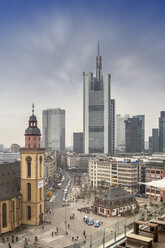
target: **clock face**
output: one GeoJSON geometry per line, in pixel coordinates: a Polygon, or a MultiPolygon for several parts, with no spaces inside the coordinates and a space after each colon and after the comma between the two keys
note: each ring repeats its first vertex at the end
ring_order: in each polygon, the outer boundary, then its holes
{"type": "Polygon", "coordinates": [[[30,156],[27,156],[26,159],[27,163],[30,163],[32,159],[30,156]]]}

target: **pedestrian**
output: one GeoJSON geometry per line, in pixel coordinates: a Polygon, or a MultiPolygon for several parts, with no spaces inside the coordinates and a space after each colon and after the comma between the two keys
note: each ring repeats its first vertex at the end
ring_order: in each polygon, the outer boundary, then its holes
{"type": "Polygon", "coordinates": [[[18,236],[16,236],[16,242],[18,242],[18,236]]]}
{"type": "Polygon", "coordinates": [[[74,237],[72,237],[72,241],[74,241],[74,237]]]}
{"type": "Polygon", "coordinates": [[[58,226],[56,229],[57,235],[58,233],[58,226]]]}
{"type": "Polygon", "coordinates": [[[78,237],[77,235],[77,239],[78,241],[78,237]]]}
{"type": "Polygon", "coordinates": [[[7,237],[7,242],[9,242],[9,237],[7,237]]]}
{"type": "Polygon", "coordinates": [[[12,236],[12,243],[14,243],[14,236],[12,236]]]}
{"type": "Polygon", "coordinates": [[[42,225],[42,230],[44,230],[44,225],[42,225]]]}
{"type": "Polygon", "coordinates": [[[70,229],[70,224],[68,224],[68,229],[70,229]]]}
{"type": "Polygon", "coordinates": [[[11,248],[10,243],[8,243],[8,247],[11,248]]]}

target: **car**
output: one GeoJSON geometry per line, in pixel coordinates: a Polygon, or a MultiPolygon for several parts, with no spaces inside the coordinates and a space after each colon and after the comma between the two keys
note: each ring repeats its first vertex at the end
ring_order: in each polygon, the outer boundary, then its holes
{"type": "Polygon", "coordinates": [[[99,227],[100,225],[100,221],[98,220],[96,220],[94,226],[95,227],[99,227]]]}
{"type": "Polygon", "coordinates": [[[94,223],[93,218],[89,218],[88,223],[87,221],[88,225],[93,225],[94,223]]]}
{"type": "Polygon", "coordinates": [[[83,219],[83,221],[87,223],[88,221],[88,216],[84,216],[83,219]]]}

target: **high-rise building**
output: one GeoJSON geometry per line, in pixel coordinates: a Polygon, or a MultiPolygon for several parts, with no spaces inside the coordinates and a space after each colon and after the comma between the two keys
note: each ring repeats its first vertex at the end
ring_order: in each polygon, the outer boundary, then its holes
{"type": "Polygon", "coordinates": [[[125,120],[125,152],[132,153],[141,152],[142,150],[142,121],[138,118],[128,118],[128,120],[125,120]]]}
{"type": "Polygon", "coordinates": [[[83,72],[83,83],[84,87],[83,92],[83,118],[84,140],[84,153],[99,153],[112,154],[114,149],[112,144],[114,143],[113,136],[112,138],[114,132],[113,127],[114,120],[112,120],[114,113],[112,113],[112,109],[114,112],[114,101],[111,102],[111,74],[103,74],[102,67],[102,58],[99,52],[99,45],[98,48],[98,54],[96,58],[96,75],[94,76],[92,72],[83,72]]]}
{"type": "Polygon", "coordinates": [[[135,118],[139,118],[142,122],[142,150],[146,149],[145,148],[145,115],[136,115],[132,117],[135,118]]]}
{"type": "Polygon", "coordinates": [[[51,151],[49,150],[56,151],[61,152],[61,153],[65,151],[65,110],[63,110],[59,108],[53,108],[51,109],[43,110],[42,114],[42,128],[43,132],[42,143],[43,147],[45,147],[46,151],[51,151]]]}
{"type": "Polygon", "coordinates": [[[152,144],[153,146],[152,137],[153,136],[149,136],[149,142],[148,140],[149,146],[149,153],[152,154],[153,149],[152,144]]]}
{"type": "Polygon", "coordinates": [[[127,115],[121,116],[122,115],[118,114],[116,116],[116,137],[115,139],[116,143],[115,147],[117,151],[124,152],[125,152],[125,120],[126,120],[131,116],[127,115]]]}
{"type": "Polygon", "coordinates": [[[152,153],[157,152],[159,152],[159,130],[157,128],[153,128],[155,129],[152,129],[152,153]]]}
{"type": "Polygon", "coordinates": [[[165,152],[165,111],[161,111],[161,116],[159,118],[159,151],[161,152],[165,152]]]}
{"type": "Polygon", "coordinates": [[[73,151],[77,153],[83,153],[83,133],[81,132],[77,133],[73,133],[73,151]]]}
{"type": "Polygon", "coordinates": [[[115,99],[111,99],[111,154],[114,154],[115,148],[115,99]]]}

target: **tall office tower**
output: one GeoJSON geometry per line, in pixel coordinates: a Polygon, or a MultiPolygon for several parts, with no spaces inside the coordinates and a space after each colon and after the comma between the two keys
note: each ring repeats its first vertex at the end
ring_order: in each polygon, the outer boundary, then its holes
{"type": "Polygon", "coordinates": [[[115,99],[111,99],[111,152],[109,153],[114,154],[115,148],[115,99]]]}
{"type": "Polygon", "coordinates": [[[73,151],[77,153],[83,153],[83,133],[81,132],[77,133],[73,133],[73,151]]]}
{"type": "Polygon", "coordinates": [[[143,151],[142,150],[142,121],[138,118],[128,118],[128,120],[125,120],[125,152],[134,153],[143,151]]]}
{"type": "Polygon", "coordinates": [[[64,152],[65,148],[65,110],[63,110],[59,108],[53,108],[51,109],[43,110],[42,114],[42,128],[43,132],[42,143],[43,147],[45,147],[46,151],[51,151],[49,150],[55,151],[64,152]]]}
{"type": "Polygon", "coordinates": [[[159,151],[161,152],[165,152],[165,111],[161,111],[161,116],[159,118],[159,151]]]}
{"type": "Polygon", "coordinates": [[[139,118],[142,122],[142,150],[146,149],[145,148],[145,115],[136,115],[132,117],[135,118],[139,118]]]}
{"type": "Polygon", "coordinates": [[[113,154],[112,140],[113,126],[112,116],[114,116],[114,112],[112,115],[112,109],[114,109],[114,104],[111,100],[111,74],[103,74],[102,67],[102,58],[99,52],[99,45],[98,48],[98,54],[96,58],[96,76],[94,77],[93,73],[89,72],[84,72],[83,75],[83,118],[84,140],[84,153],[98,153],[113,154]]]}
{"type": "Polygon", "coordinates": [[[152,154],[153,148],[152,147],[153,143],[152,140],[152,136],[149,136],[149,142],[148,140],[149,144],[149,153],[152,154]]]}
{"type": "Polygon", "coordinates": [[[131,116],[130,115],[126,115],[122,116],[119,114],[117,115],[116,116],[116,137],[115,139],[116,143],[115,147],[117,151],[124,152],[125,152],[125,120],[129,120],[127,119],[131,116]]]}
{"type": "Polygon", "coordinates": [[[153,128],[155,129],[152,129],[152,153],[157,152],[159,152],[159,130],[157,128],[153,128]]]}

